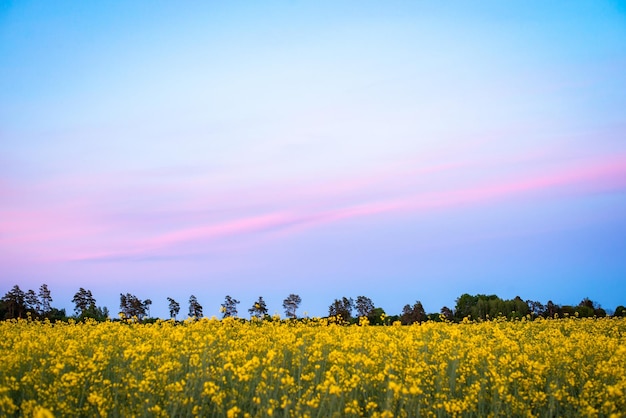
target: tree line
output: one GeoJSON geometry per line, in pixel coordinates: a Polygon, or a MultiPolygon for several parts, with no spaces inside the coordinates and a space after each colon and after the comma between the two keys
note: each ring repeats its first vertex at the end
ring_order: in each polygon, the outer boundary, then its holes
{"type": "MultiPolygon", "coordinates": [[[[370,324],[390,324],[398,321],[402,324],[406,325],[428,321],[444,321],[459,322],[467,318],[474,320],[488,320],[498,318],[505,318],[511,320],[524,318],[533,319],[540,317],[546,318],[565,317],[605,317],[608,313],[595,302],[586,297],[576,306],[556,304],[549,300],[546,304],[537,301],[523,300],[519,296],[507,301],[495,295],[474,295],[464,294],[457,298],[453,309],[445,306],[437,313],[427,313],[420,301],[404,305],[400,314],[389,315],[380,307],[376,307],[372,299],[365,296],[337,298],[329,306],[327,315],[342,323],[350,324],[359,322],[359,318],[367,318],[370,324]]],[[[96,301],[91,291],[81,287],[73,296],[72,302],[75,306],[73,315],[68,315],[64,309],[53,308],[51,292],[46,284],[42,284],[37,292],[31,290],[23,291],[17,284],[0,299],[0,319],[31,318],[65,321],[71,318],[78,320],[90,318],[100,321],[108,320],[110,315],[108,308],[97,306],[96,301]]],[[[150,315],[151,299],[143,300],[130,293],[120,293],[119,319],[134,319],[141,322],[155,321],[150,315]]],[[[298,319],[297,311],[302,301],[298,294],[290,294],[283,300],[282,307],[287,319],[298,319]]],[[[227,294],[220,308],[222,318],[238,317],[240,301],[227,294]]],[[[271,320],[266,303],[261,295],[247,311],[251,318],[271,320]]],[[[188,317],[198,319],[203,317],[203,307],[195,295],[190,295],[188,302],[188,317]]],[[[181,309],[181,303],[167,296],[170,318],[176,321],[181,309]]],[[[626,316],[626,307],[620,305],[615,309],[613,316],[626,316]]]]}

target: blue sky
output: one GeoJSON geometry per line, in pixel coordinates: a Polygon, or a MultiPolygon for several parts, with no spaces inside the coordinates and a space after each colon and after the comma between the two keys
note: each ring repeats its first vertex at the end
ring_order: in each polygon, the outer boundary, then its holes
{"type": "Polygon", "coordinates": [[[48,283],[57,306],[71,310],[71,297],[80,286],[91,289],[98,302],[116,313],[121,292],[153,299],[153,314],[166,316],[168,295],[185,305],[194,293],[209,315],[217,315],[225,294],[239,299],[242,316],[258,296],[264,296],[271,312],[282,312],[281,301],[290,293],[299,293],[303,300],[300,312],[324,316],[334,297],[366,295],[392,315],[417,299],[432,313],[467,291],[574,305],[587,296],[609,309],[626,302],[626,8],[618,2],[335,2],[142,2],[124,3],[19,1],[0,4],[0,293],[17,284],[26,289],[48,283]]]}

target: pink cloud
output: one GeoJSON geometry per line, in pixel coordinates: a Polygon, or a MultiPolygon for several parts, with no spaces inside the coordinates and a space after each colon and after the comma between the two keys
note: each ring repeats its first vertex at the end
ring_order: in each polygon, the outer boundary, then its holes
{"type": "MultiPolygon", "coordinates": [[[[264,200],[261,192],[253,200],[265,208],[260,210],[253,205],[229,220],[209,215],[195,216],[185,224],[178,221],[161,222],[158,227],[165,232],[157,234],[147,226],[132,228],[132,224],[117,221],[108,216],[110,208],[100,209],[105,200],[78,200],[68,204],[44,205],[22,209],[15,205],[11,208],[0,206],[0,247],[17,248],[38,258],[65,260],[103,260],[120,258],[149,256],[153,254],[180,254],[199,244],[213,245],[219,240],[231,238],[246,241],[252,237],[264,236],[274,239],[282,236],[296,234],[308,229],[352,219],[372,217],[393,213],[416,213],[473,204],[481,204],[511,196],[526,196],[530,193],[560,190],[570,193],[581,193],[626,186],[626,155],[588,162],[573,162],[557,167],[538,169],[529,174],[499,172],[496,179],[465,180],[464,165],[453,164],[413,169],[418,179],[445,177],[445,181],[418,188],[406,179],[406,170],[390,171],[379,181],[372,175],[316,186],[310,190],[302,190],[286,187],[275,189],[264,200]],[[348,198],[336,199],[344,193],[352,192],[348,198]],[[310,194],[308,199],[300,200],[303,193],[310,194]],[[460,185],[457,179],[463,180],[464,186],[460,185]],[[397,186],[389,190],[389,185],[397,186]]],[[[171,207],[183,216],[192,207],[184,200],[171,207]]],[[[230,201],[222,195],[213,197],[212,201],[230,201]]],[[[204,202],[197,210],[215,205],[204,202]]],[[[101,199],[110,199],[111,195],[104,195],[101,199]]]]}
{"type": "Polygon", "coordinates": [[[243,218],[225,222],[182,229],[148,238],[139,239],[131,244],[127,249],[119,251],[90,252],[75,254],[73,259],[78,260],[99,259],[143,255],[158,252],[162,250],[167,250],[178,245],[200,241],[215,240],[221,238],[249,234],[286,225],[293,221],[293,217],[285,213],[277,212],[268,214],[243,218]]]}
{"type": "Polygon", "coordinates": [[[621,157],[610,160],[597,162],[587,165],[575,166],[547,173],[542,173],[526,178],[522,178],[518,180],[504,181],[468,190],[457,192],[460,199],[469,201],[488,199],[505,195],[547,189],[556,187],[576,184],[582,186],[601,188],[608,182],[615,183],[618,187],[626,185],[626,157],[621,157]],[[598,184],[597,181],[601,181],[605,184],[598,184]]]}
{"type": "Polygon", "coordinates": [[[195,240],[204,239],[213,239],[228,236],[237,235],[259,231],[280,226],[291,221],[292,217],[287,214],[279,212],[239,219],[218,224],[188,228],[161,235],[141,243],[148,248],[159,248],[195,240]]]}
{"type": "Polygon", "coordinates": [[[626,157],[618,157],[611,160],[584,165],[575,166],[547,173],[540,173],[533,176],[519,179],[505,179],[479,186],[462,189],[454,189],[442,192],[419,193],[408,197],[381,201],[377,201],[344,207],[332,210],[321,211],[302,218],[295,229],[299,231],[303,229],[348,219],[394,212],[408,212],[446,208],[452,208],[468,204],[485,203],[491,200],[513,195],[551,190],[560,186],[567,186],[574,185],[593,190],[603,189],[607,187],[626,187],[626,157]]]}

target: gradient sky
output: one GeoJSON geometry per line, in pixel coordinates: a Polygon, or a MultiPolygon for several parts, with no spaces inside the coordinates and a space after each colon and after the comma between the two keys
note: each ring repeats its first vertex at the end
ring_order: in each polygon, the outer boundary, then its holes
{"type": "Polygon", "coordinates": [[[166,296],[178,300],[186,315],[189,295],[196,295],[207,316],[217,315],[226,294],[240,299],[240,317],[262,295],[271,313],[282,313],[282,300],[291,292],[303,298],[299,314],[326,315],[334,297],[366,295],[392,315],[420,299],[428,312],[437,312],[463,293],[483,293],[575,305],[587,296],[609,310],[626,303],[626,6],[621,1],[408,1],[160,2],[30,1],[0,1],[0,293],[18,283],[24,290],[48,283],[56,306],[72,312],[71,298],[80,286],[92,290],[98,304],[117,314],[121,292],[153,300],[152,315],[168,317],[166,296]]]}

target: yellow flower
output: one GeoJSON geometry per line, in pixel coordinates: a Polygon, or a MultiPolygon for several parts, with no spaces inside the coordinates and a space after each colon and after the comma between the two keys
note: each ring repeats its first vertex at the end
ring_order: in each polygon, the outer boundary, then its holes
{"type": "Polygon", "coordinates": [[[236,418],[239,414],[241,411],[240,407],[234,406],[227,411],[227,417],[230,418],[236,418]]]}
{"type": "Polygon", "coordinates": [[[35,411],[34,416],[34,418],[54,418],[54,416],[52,412],[48,409],[42,407],[38,407],[35,411]]]}

